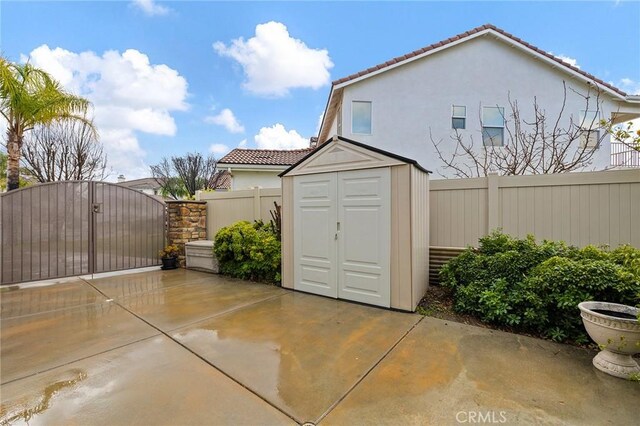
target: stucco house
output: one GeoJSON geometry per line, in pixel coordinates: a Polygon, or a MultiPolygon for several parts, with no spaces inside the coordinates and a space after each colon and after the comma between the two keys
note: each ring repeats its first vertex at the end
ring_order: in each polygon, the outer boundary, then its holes
{"type": "Polygon", "coordinates": [[[548,127],[560,116],[560,126],[577,129],[586,135],[578,146],[596,150],[586,170],[611,168],[611,140],[604,130],[591,131],[601,119],[613,119],[614,124],[624,122],[640,117],[640,96],[631,95],[527,42],[492,25],[485,25],[337,80],[333,82],[318,137],[320,144],[338,135],[414,159],[427,168],[445,177],[453,176],[445,167],[435,147],[437,143],[441,156],[452,156],[457,146],[456,137],[474,141],[474,150],[482,150],[483,145],[499,151],[509,144],[513,121],[512,106],[516,102],[522,119],[529,122],[535,117],[534,100],[548,118],[548,127]]]}
{"type": "Polygon", "coordinates": [[[119,175],[117,179],[118,185],[139,191],[148,195],[158,195],[161,188],[160,184],[157,180],[152,177],[143,178],[131,180],[126,180],[125,175],[119,175]]]}
{"type": "Polygon", "coordinates": [[[257,187],[264,188],[280,188],[281,183],[278,175],[311,152],[313,148],[290,150],[273,150],[236,148],[223,157],[218,162],[218,169],[229,172],[231,176],[230,189],[235,190],[249,189],[257,187]]]}

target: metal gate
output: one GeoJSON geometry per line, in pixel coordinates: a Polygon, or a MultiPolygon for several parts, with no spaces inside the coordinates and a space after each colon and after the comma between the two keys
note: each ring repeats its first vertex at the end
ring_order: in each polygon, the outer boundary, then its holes
{"type": "Polygon", "coordinates": [[[0,283],[4,284],[122,270],[161,264],[158,252],[165,244],[165,206],[163,202],[141,192],[106,182],[78,181],[70,181],[41,184],[9,192],[0,196],[0,283]]]}

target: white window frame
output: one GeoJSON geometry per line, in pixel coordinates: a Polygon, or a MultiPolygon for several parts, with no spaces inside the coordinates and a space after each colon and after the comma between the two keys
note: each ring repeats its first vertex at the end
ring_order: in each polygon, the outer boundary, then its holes
{"type": "Polygon", "coordinates": [[[373,133],[373,105],[372,101],[352,100],[351,103],[351,134],[366,135],[372,135],[373,133]],[[355,132],[353,128],[354,118],[353,111],[353,107],[354,103],[368,103],[370,106],[370,126],[369,133],[367,133],[355,132]]]}
{"type": "Polygon", "coordinates": [[[482,107],[482,142],[484,146],[495,147],[501,147],[505,146],[504,131],[505,124],[506,120],[505,118],[504,107],[488,105],[482,107]],[[484,131],[485,128],[496,129],[502,129],[502,145],[489,145],[485,144],[484,131]],[[487,108],[498,109],[502,116],[502,126],[494,126],[496,125],[489,126],[485,125],[484,120],[485,115],[485,111],[487,108]]]}
{"type": "Polygon", "coordinates": [[[466,106],[462,105],[457,105],[453,104],[451,108],[451,129],[454,130],[466,130],[466,106]],[[463,119],[463,127],[459,128],[454,127],[454,119],[463,119]],[[464,108],[464,115],[456,115],[455,112],[455,108],[464,108]]]}
{"type": "Polygon", "coordinates": [[[580,138],[580,148],[589,148],[598,149],[600,146],[600,130],[597,129],[593,130],[587,129],[583,129],[580,138]]]}

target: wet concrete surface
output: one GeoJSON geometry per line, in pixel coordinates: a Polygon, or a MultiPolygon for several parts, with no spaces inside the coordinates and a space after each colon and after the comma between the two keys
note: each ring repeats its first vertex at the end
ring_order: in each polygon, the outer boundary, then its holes
{"type": "Polygon", "coordinates": [[[430,318],[426,318],[320,423],[329,425],[358,424],[384,424],[447,425],[479,423],[528,424],[621,425],[639,424],[640,416],[640,384],[615,378],[602,373],[591,366],[592,351],[527,337],[430,318]]]}
{"type": "Polygon", "coordinates": [[[531,338],[304,294],[193,271],[178,270],[146,272],[85,281],[77,280],[46,286],[7,287],[1,289],[0,342],[0,424],[282,424],[309,421],[325,424],[466,424],[474,423],[597,424],[636,424],[640,415],[640,385],[604,375],[591,365],[592,352],[531,338]]]}
{"type": "Polygon", "coordinates": [[[68,281],[52,282],[48,285],[29,284],[22,287],[15,285],[0,287],[0,318],[4,319],[38,313],[75,307],[85,305],[106,302],[105,297],[82,280],[77,279],[68,281]]]}
{"type": "Polygon", "coordinates": [[[160,333],[113,303],[105,303],[89,305],[0,320],[0,355],[2,362],[0,368],[1,384],[70,362],[128,344],[160,333]]]}
{"type": "Polygon", "coordinates": [[[152,272],[120,275],[111,277],[90,280],[91,284],[96,287],[99,291],[114,299],[121,299],[127,297],[171,288],[188,284],[210,284],[219,280],[211,280],[212,275],[190,270],[180,269],[169,271],[164,271],[159,269],[152,272]]]}
{"type": "Polygon", "coordinates": [[[315,422],[365,375],[420,318],[419,316],[353,304],[301,293],[289,293],[281,297],[272,299],[175,331],[172,336],[244,385],[286,412],[299,422],[315,422]]]}
{"type": "Polygon", "coordinates": [[[214,283],[210,282],[206,283],[199,282],[170,287],[159,290],[115,300],[124,307],[164,331],[168,331],[251,304],[260,302],[267,299],[280,296],[288,292],[278,287],[235,280],[220,278],[214,283]]]}
{"type": "Polygon", "coordinates": [[[9,423],[105,425],[223,424],[230,425],[278,425],[295,424],[292,420],[268,404],[164,336],[158,336],[67,365],[3,386],[0,417],[9,423]]]}

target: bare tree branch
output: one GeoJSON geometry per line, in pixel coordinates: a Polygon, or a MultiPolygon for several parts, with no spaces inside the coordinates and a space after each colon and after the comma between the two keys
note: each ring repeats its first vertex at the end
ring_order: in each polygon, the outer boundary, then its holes
{"type": "Polygon", "coordinates": [[[39,183],[69,180],[104,180],[107,176],[106,169],[107,157],[103,150],[103,146],[98,139],[96,133],[91,127],[90,123],[75,121],[61,120],[45,125],[36,126],[25,138],[22,148],[22,160],[23,166],[39,183]]]}
{"type": "Polygon", "coordinates": [[[208,190],[217,189],[221,181],[222,177],[217,168],[217,160],[212,156],[204,157],[199,153],[189,153],[181,157],[173,157],[169,160],[165,158],[158,164],[151,167],[152,175],[161,186],[161,191],[162,195],[175,199],[179,199],[185,197],[193,198],[197,190],[208,190]]]}
{"type": "MultiPolygon", "coordinates": [[[[490,172],[495,172],[501,175],[521,175],[528,174],[561,173],[583,169],[591,164],[602,140],[606,135],[603,125],[598,119],[601,108],[600,89],[596,86],[590,87],[586,94],[570,89],[584,99],[586,112],[575,122],[572,116],[566,117],[567,86],[563,82],[563,100],[558,116],[548,117],[547,112],[539,105],[535,96],[533,100],[532,118],[523,117],[517,100],[512,100],[509,94],[509,111],[504,113],[504,146],[485,145],[484,140],[480,146],[476,148],[472,135],[466,137],[456,129],[450,137],[455,146],[451,152],[445,149],[443,140],[435,140],[430,128],[429,136],[438,157],[442,161],[444,170],[449,170],[455,177],[478,177],[485,176],[490,172]],[[568,123],[563,128],[562,123],[568,123]]],[[[481,128],[483,119],[479,111],[481,128]]]]}

